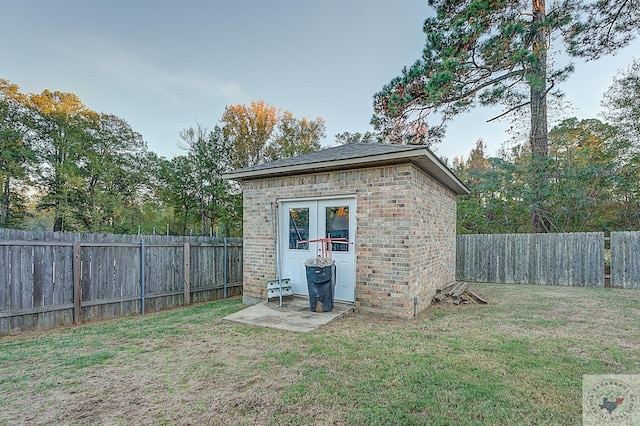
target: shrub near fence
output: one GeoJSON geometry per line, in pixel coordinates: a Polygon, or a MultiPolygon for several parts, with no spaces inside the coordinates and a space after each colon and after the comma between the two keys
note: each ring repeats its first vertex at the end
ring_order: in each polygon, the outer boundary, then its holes
{"type": "MultiPolygon", "coordinates": [[[[605,279],[604,271],[605,233],[565,233],[563,234],[518,234],[458,235],[456,250],[456,279],[462,281],[501,283],[554,285],[604,287],[605,279]]],[[[610,241],[611,258],[610,273],[612,287],[631,288],[640,288],[640,232],[611,232],[610,241]]]]}
{"type": "Polygon", "coordinates": [[[242,294],[242,240],[201,237],[187,237],[108,235],[16,231],[0,229],[0,335],[17,333],[35,329],[43,329],[95,320],[101,320],[164,309],[193,302],[204,301],[242,294]]]}

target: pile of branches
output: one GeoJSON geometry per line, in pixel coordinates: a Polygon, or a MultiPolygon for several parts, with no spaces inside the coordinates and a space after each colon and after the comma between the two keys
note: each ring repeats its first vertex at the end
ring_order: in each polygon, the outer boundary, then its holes
{"type": "Polygon", "coordinates": [[[477,293],[471,290],[466,283],[452,283],[442,288],[436,289],[436,295],[432,298],[433,303],[453,303],[454,305],[465,304],[488,304],[487,300],[482,297],[477,293]]]}

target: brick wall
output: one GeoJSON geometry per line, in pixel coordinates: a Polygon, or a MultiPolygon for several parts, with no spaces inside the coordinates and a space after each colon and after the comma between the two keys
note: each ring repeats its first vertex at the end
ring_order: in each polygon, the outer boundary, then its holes
{"type": "Polygon", "coordinates": [[[411,278],[413,295],[418,297],[419,303],[416,309],[418,313],[429,306],[437,288],[455,281],[456,237],[456,195],[415,168],[412,182],[415,202],[411,204],[411,215],[414,221],[412,232],[411,278]]]}
{"type": "Polygon", "coordinates": [[[272,206],[275,200],[335,196],[356,196],[356,310],[397,317],[412,318],[414,296],[419,296],[418,312],[428,306],[436,287],[453,281],[455,276],[455,195],[411,164],[256,180],[244,182],[244,297],[247,304],[266,299],[266,281],[275,277],[275,261],[272,232],[272,206]]]}

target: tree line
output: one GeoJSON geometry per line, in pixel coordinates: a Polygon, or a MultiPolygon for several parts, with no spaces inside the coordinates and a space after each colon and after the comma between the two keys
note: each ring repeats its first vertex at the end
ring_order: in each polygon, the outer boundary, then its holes
{"type": "Polygon", "coordinates": [[[528,143],[508,143],[494,156],[487,156],[485,143],[480,139],[467,158],[454,158],[453,169],[470,188],[471,194],[458,199],[458,233],[518,233],[531,231],[531,216],[529,206],[538,201],[538,210],[544,226],[543,232],[573,232],[635,230],[640,229],[640,61],[635,61],[628,70],[619,74],[614,80],[602,102],[604,121],[594,118],[588,119],[566,118],[549,130],[548,152],[543,165],[544,175],[533,168],[528,143]],[[537,190],[543,198],[536,202],[537,190]],[[532,185],[537,178],[539,185],[532,185]]]}
{"type": "Polygon", "coordinates": [[[635,0],[561,0],[550,2],[543,0],[428,0],[435,13],[425,20],[423,28],[426,41],[421,56],[387,84],[374,97],[374,115],[371,123],[385,136],[400,143],[433,144],[442,138],[451,119],[476,107],[502,105],[504,110],[496,119],[519,112],[528,114],[528,129],[527,166],[530,173],[526,182],[526,201],[533,232],[544,232],[557,226],[546,222],[548,217],[546,197],[557,175],[562,172],[550,153],[548,126],[548,100],[561,98],[560,86],[575,69],[570,57],[594,60],[613,53],[630,43],[640,29],[640,4],[635,0]]]}
{"type": "Polygon", "coordinates": [[[221,178],[226,171],[317,150],[326,131],[323,119],[296,118],[293,114],[260,100],[247,105],[227,106],[219,123],[211,129],[199,123],[180,132],[180,144],[186,154],[167,159],[149,150],[145,141],[125,120],[114,115],[92,111],[73,93],[46,90],[41,93],[22,93],[18,86],[0,78],[0,227],[80,232],[201,234],[242,235],[242,204],[240,187],[221,178]]]}
{"type": "MultiPolygon", "coordinates": [[[[0,79],[0,185],[2,189],[0,227],[112,233],[148,233],[241,235],[242,211],[241,187],[221,177],[227,171],[318,150],[325,133],[324,120],[298,118],[263,101],[227,107],[218,124],[211,128],[198,124],[184,129],[179,136],[184,153],[168,160],[149,150],[143,138],[119,117],[89,110],[74,94],[46,91],[39,94],[22,94],[16,85],[0,79]]],[[[479,140],[467,158],[455,157],[451,168],[471,190],[471,194],[458,199],[458,233],[514,233],[531,231],[531,204],[537,201],[545,232],[576,232],[639,229],[640,222],[640,61],[635,61],[627,70],[618,74],[603,99],[604,120],[568,118],[550,129],[544,177],[532,165],[530,146],[527,142],[507,142],[496,155],[489,156],[483,141],[479,140]],[[542,201],[536,200],[539,190],[543,196],[542,201]]],[[[382,143],[383,135],[373,132],[353,133],[336,134],[336,143],[382,143]]]]}
{"type": "MultiPolygon", "coordinates": [[[[453,167],[472,190],[472,195],[460,201],[459,218],[460,232],[544,232],[638,228],[638,169],[640,98],[638,61],[615,81],[605,102],[608,115],[604,121],[568,119],[548,131],[549,99],[562,99],[559,85],[571,75],[573,63],[561,64],[556,52],[588,60],[597,59],[629,44],[640,28],[640,9],[637,2],[625,0],[561,0],[547,5],[544,0],[428,0],[436,14],[426,19],[423,29],[427,39],[421,57],[373,96],[375,132],[336,134],[337,143],[388,142],[432,145],[443,137],[448,120],[477,106],[503,105],[505,109],[497,118],[520,112],[529,117],[516,116],[516,122],[527,127],[528,141],[505,148],[497,156],[487,157],[480,142],[466,161],[458,158],[453,167]]],[[[262,101],[227,107],[219,123],[211,128],[198,124],[180,133],[185,154],[168,160],[148,150],[144,139],[119,117],[89,110],[75,94],[45,91],[39,94],[22,94],[16,85],[0,79],[0,226],[95,232],[150,233],[155,229],[175,233],[204,233],[215,228],[237,236],[241,231],[241,188],[221,178],[224,171],[317,150],[326,130],[323,119],[299,119],[262,101]]]]}

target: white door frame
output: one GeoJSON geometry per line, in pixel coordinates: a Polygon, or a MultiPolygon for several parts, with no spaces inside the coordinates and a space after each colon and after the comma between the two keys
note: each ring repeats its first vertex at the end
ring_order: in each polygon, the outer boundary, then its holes
{"type": "Polygon", "coordinates": [[[289,209],[295,208],[308,209],[308,215],[309,225],[308,236],[303,235],[303,239],[315,239],[326,236],[317,234],[320,232],[325,233],[326,221],[325,215],[328,207],[349,206],[349,240],[352,244],[348,245],[348,251],[334,251],[333,255],[336,265],[336,279],[335,296],[336,300],[351,303],[355,302],[356,252],[356,196],[335,196],[333,197],[324,197],[297,199],[286,199],[278,200],[278,254],[282,278],[290,278],[294,294],[308,296],[304,260],[312,257],[319,256],[321,247],[319,243],[310,243],[297,249],[290,248],[290,238],[289,209]]]}

